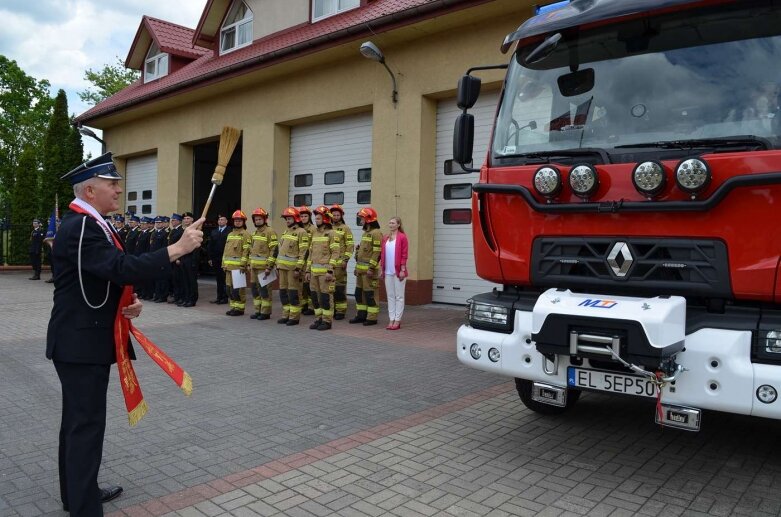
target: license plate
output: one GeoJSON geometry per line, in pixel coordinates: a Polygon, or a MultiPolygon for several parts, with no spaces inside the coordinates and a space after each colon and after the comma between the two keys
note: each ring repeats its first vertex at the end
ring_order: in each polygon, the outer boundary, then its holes
{"type": "Polygon", "coordinates": [[[657,389],[655,384],[644,377],[623,374],[605,371],[585,369],[573,367],[568,367],[568,387],[581,388],[592,390],[653,398],[657,398],[657,389]]]}

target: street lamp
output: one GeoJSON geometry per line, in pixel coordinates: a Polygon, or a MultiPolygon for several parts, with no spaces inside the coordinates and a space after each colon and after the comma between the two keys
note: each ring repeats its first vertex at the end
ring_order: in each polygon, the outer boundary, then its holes
{"type": "Polygon", "coordinates": [[[100,142],[102,147],[102,154],[105,154],[106,150],[106,142],[96,135],[96,133],[88,128],[81,126],[77,127],[79,133],[85,136],[90,137],[100,142]]]}
{"type": "Polygon", "coordinates": [[[371,41],[366,41],[360,47],[360,53],[365,57],[374,61],[378,62],[383,65],[390,75],[392,80],[393,87],[392,98],[394,105],[397,103],[397,97],[398,93],[397,90],[396,79],[393,73],[385,62],[385,57],[381,50],[371,41]]]}

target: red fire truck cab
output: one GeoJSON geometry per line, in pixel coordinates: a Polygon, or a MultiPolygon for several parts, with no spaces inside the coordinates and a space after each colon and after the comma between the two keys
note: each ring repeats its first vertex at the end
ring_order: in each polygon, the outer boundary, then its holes
{"type": "MultiPolygon", "coordinates": [[[[513,50],[506,74],[487,155],[472,193],[472,221],[476,268],[482,278],[504,285],[503,289],[475,296],[468,303],[468,318],[457,334],[457,356],[464,365],[515,378],[521,400],[530,410],[557,414],[572,406],[585,389],[655,400],[658,423],[698,431],[704,409],[781,419],[781,277],[779,273],[781,248],[781,8],[772,0],[574,0],[545,6],[504,40],[502,51],[513,50]]],[[[479,96],[480,79],[472,74],[487,67],[474,67],[459,81],[458,102],[463,112],[455,123],[454,161],[470,170],[475,122],[468,112],[479,96]]]]}

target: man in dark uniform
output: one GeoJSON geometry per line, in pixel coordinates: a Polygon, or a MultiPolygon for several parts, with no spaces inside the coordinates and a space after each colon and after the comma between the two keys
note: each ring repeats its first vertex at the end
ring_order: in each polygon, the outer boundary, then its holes
{"type": "MultiPolygon", "coordinates": [[[[181,258],[172,265],[172,276],[173,298],[167,303],[174,303],[178,305],[183,304],[184,280],[181,267],[181,258]]],[[[171,219],[172,228],[168,235],[168,244],[174,244],[180,239],[185,229],[181,225],[182,216],[177,213],[173,213],[171,219]]]]}
{"type": "MultiPolygon", "coordinates": [[[[198,266],[200,259],[200,249],[196,249],[190,253],[181,258],[181,262],[184,286],[184,303],[180,306],[187,307],[192,307],[196,305],[199,295],[197,282],[198,270],[198,266]]],[[[186,229],[194,223],[194,217],[192,212],[183,212],[183,225],[186,229]]]]}
{"type": "MultiPolygon", "coordinates": [[[[138,238],[135,249],[135,256],[139,256],[149,251],[151,230],[151,226],[154,221],[150,218],[145,216],[141,218],[141,231],[138,238]]],[[[135,285],[135,288],[138,295],[142,300],[148,300],[152,299],[154,282],[147,280],[142,280],[135,285]]]]}
{"type": "Polygon", "coordinates": [[[33,275],[29,280],[40,280],[42,246],[45,235],[45,233],[38,219],[34,219],[32,223],[33,227],[30,239],[29,252],[30,261],[33,271],[33,275]]]}
{"type": "Polygon", "coordinates": [[[135,251],[139,236],[141,231],[139,227],[140,218],[134,215],[129,216],[128,231],[125,240],[125,249],[127,254],[131,255],[135,255],[135,251]]]}
{"type": "MultiPolygon", "coordinates": [[[[160,249],[165,248],[168,244],[168,235],[165,229],[165,216],[157,216],[155,219],[155,228],[150,238],[150,243],[149,252],[154,252],[160,249]]],[[[163,278],[157,278],[154,282],[154,291],[152,301],[157,303],[161,303],[167,301],[169,285],[169,278],[167,276],[163,278]]]]}
{"type": "Polygon", "coordinates": [[[128,229],[125,223],[125,217],[121,214],[113,214],[113,223],[115,228],[124,245],[128,230],[128,229]]]}
{"type": "Polygon", "coordinates": [[[217,298],[210,303],[223,304],[228,304],[228,299],[225,282],[225,273],[221,266],[224,250],[230,230],[227,226],[227,218],[223,213],[218,216],[218,227],[211,232],[207,250],[209,259],[208,263],[213,269],[216,275],[217,285],[217,298]]]}
{"type": "MultiPolygon", "coordinates": [[[[52,359],[62,387],[62,417],[59,438],[59,469],[60,491],[64,511],[70,511],[72,517],[103,516],[102,503],[117,497],[122,491],[121,487],[99,488],[97,481],[102,455],[106,418],[106,402],[110,365],[116,361],[116,345],[114,341],[114,318],[134,318],[140,314],[142,305],[134,295],[131,304],[118,310],[123,286],[147,279],[153,280],[170,273],[170,262],[198,247],[202,241],[201,220],[176,245],[139,256],[127,255],[114,229],[103,220],[103,215],[117,209],[122,189],[110,152],[81,165],[64,176],[73,185],[76,198],[70,205],[71,211],[64,218],[55,239],[57,245],[53,247],[53,260],[55,264],[54,301],[47,334],[46,358],[52,359]]],[[[133,350],[128,341],[128,354],[133,358],[133,350]]]]}

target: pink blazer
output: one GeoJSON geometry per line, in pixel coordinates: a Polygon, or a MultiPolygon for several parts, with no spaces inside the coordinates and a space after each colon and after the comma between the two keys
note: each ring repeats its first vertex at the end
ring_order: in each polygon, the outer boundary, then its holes
{"type": "MultiPolygon", "coordinates": [[[[395,270],[397,275],[399,275],[403,265],[406,268],[408,256],[408,240],[406,234],[397,231],[395,242],[395,270]]],[[[380,270],[384,276],[385,270],[385,245],[388,238],[388,235],[383,235],[382,241],[380,263],[380,270]]]]}

